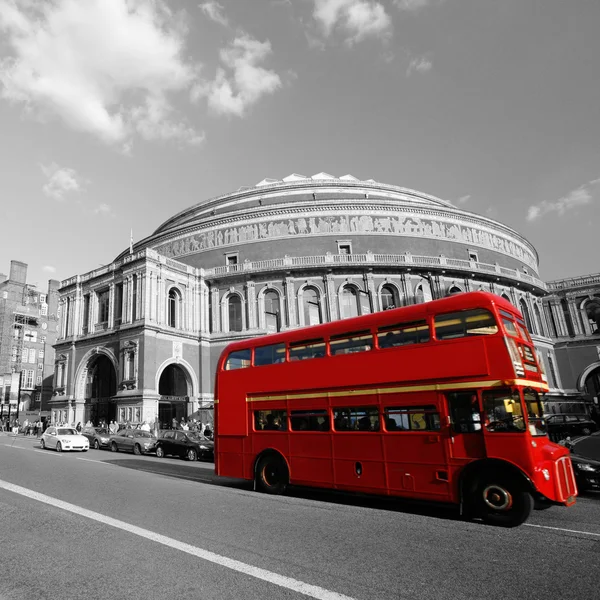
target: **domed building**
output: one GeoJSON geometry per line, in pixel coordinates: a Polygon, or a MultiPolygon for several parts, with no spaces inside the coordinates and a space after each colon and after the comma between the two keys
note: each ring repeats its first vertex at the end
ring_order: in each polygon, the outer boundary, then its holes
{"type": "Polygon", "coordinates": [[[199,416],[207,421],[212,403],[215,365],[222,350],[230,341],[421,302],[458,292],[483,289],[504,296],[521,310],[543,358],[551,370],[552,346],[541,302],[546,286],[539,278],[537,251],[523,236],[499,222],[458,208],[450,202],[413,190],[346,175],[338,178],[321,172],[311,177],[293,174],[280,180],[265,179],[256,185],[201,202],[177,214],[158,227],[154,233],[117,257],[111,264],[63,281],[60,290],[63,316],[61,336],[55,348],[57,357],[52,412],[54,421],[118,420],[122,422],[161,421],[199,416]]]}

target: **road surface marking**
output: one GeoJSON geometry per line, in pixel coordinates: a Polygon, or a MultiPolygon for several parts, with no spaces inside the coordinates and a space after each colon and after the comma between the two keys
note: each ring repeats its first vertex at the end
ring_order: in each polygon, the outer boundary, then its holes
{"type": "Polygon", "coordinates": [[[319,600],[355,600],[348,596],[288,577],[223,556],[130,524],[25,488],[0,480],[0,488],[26,497],[134,534],[141,537],[189,554],[218,565],[319,600]]]}
{"type": "Polygon", "coordinates": [[[589,532],[562,528],[525,523],[524,525],[530,527],[535,527],[537,528],[553,530],[565,532],[574,533],[585,535],[597,536],[600,537],[600,533],[589,532]]]}

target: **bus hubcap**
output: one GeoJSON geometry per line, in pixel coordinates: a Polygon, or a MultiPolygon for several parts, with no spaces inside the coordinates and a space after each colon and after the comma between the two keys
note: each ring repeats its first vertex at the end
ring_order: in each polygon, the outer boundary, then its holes
{"type": "Polygon", "coordinates": [[[505,489],[497,485],[492,484],[486,487],[483,492],[483,498],[486,505],[493,510],[502,511],[509,510],[512,506],[513,502],[511,494],[505,489]]]}

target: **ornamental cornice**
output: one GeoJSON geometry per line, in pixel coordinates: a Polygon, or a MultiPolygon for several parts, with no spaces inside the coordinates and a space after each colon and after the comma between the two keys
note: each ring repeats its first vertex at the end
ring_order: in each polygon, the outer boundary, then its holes
{"type": "Polygon", "coordinates": [[[504,227],[497,227],[496,223],[451,211],[439,211],[430,209],[422,211],[404,207],[361,203],[359,207],[348,204],[334,207],[321,205],[313,207],[291,207],[287,210],[261,211],[220,220],[217,226],[214,222],[209,225],[188,228],[155,241],[154,249],[168,258],[175,258],[203,252],[216,248],[237,247],[241,243],[253,243],[271,239],[320,235],[392,235],[436,239],[489,249],[521,261],[538,272],[537,255],[521,236],[504,227]]]}

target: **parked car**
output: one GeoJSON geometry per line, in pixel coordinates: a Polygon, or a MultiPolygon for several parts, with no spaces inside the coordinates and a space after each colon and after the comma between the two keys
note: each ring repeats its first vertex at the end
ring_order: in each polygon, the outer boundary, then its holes
{"type": "Polygon", "coordinates": [[[108,448],[110,444],[110,433],[107,428],[97,427],[91,427],[87,426],[89,427],[84,427],[81,433],[84,436],[88,439],[90,446],[96,449],[104,448],[108,448]]]}
{"type": "Polygon", "coordinates": [[[598,429],[597,424],[586,415],[568,414],[551,415],[546,417],[546,421],[549,435],[562,435],[566,436],[589,435],[598,429]]]}
{"type": "Polygon", "coordinates": [[[147,431],[136,429],[124,429],[115,434],[111,435],[109,444],[111,451],[116,452],[121,450],[133,452],[138,455],[149,453],[154,451],[156,447],[157,438],[147,431]]]}
{"type": "Polygon", "coordinates": [[[188,431],[173,430],[164,432],[162,436],[158,438],[156,448],[156,456],[161,458],[167,455],[174,455],[194,462],[200,458],[210,460],[214,460],[214,442],[210,440],[200,433],[188,431]]]}
{"type": "Polygon", "coordinates": [[[76,450],[87,452],[89,448],[89,442],[87,438],[77,432],[76,428],[66,427],[49,426],[41,436],[40,443],[42,449],[53,448],[58,452],[76,450]]]}
{"type": "Polygon", "coordinates": [[[600,432],[589,436],[577,438],[573,440],[569,439],[564,444],[571,450],[571,458],[579,491],[600,490],[600,432]]]}

